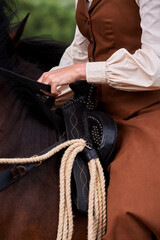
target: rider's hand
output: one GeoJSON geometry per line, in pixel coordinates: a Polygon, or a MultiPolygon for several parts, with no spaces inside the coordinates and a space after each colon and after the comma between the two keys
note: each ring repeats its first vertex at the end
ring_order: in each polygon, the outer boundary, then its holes
{"type": "Polygon", "coordinates": [[[51,92],[56,95],[59,95],[60,93],[57,88],[58,86],[67,85],[75,82],[78,80],[86,80],[86,63],[82,64],[77,64],[66,67],[60,69],[54,70],[52,70],[48,72],[43,73],[41,77],[38,80],[38,82],[42,82],[42,83],[51,85],[51,92]]]}

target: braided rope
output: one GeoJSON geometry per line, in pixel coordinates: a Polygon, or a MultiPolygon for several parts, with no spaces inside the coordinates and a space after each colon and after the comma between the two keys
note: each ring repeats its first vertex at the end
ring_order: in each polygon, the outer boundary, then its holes
{"type": "Polygon", "coordinates": [[[101,185],[99,189],[101,190],[100,197],[101,195],[101,201],[102,209],[101,214],[102,212],[102,237],[105,233],[106,231],[106,224],[107,220],[106,219],[106,198],[105,183],[105,178],[102,166],[101,165],[100,161],[97,161],[97,165],[100,181],[100,185],[101,185]]]}
{"type": "Polygon", "coordinates": [[[98,158],[94,159],[93,159],[89,162],[90,180],[89,199],[88,220],[88,240],[92,240],[91,239],[95,240],[99,239],[101,240],[103,235],[105,234],[106,228],[106,203],[105,184],[105,180],[103,171],[102,167],[98,158]],[[94,229],[94,224],[96,225],[94,229]]]}
{"type": "MultiPolygon", "coordinates": [[[[101,197],[99,193],[99,182],[98,173],[96,177],[97,178],[96,183],[97,187],[96,185],[95,201],[95,218],[97,218],[97,226],[95,226],[95,232],[96,230],[98,237],[100,234],[100,232],[101,228],[100,228],[102,224],[102,212],[98,210],[101,209],[101,197]]],[[[99,238],[97,239],[99,240],[99,238]]]]}
{"type": "MultiPolygon", "coordinates": [[[[73,218],[71,198],[71,177],[74,161],[78,153],[82,151],[85,148],[86,144],[85,140],[81,139],[74,139],[61,144],[44,154],[40,156],[35,156],[28,158],[0,158],[0,164],[11,164],[28,163],[32,163],[46,160],[63,149],[68,147],[64,154],[62,158],[60,169],[60,193],[59,214],[59,218],[57,236],[57,240],[71,240],[73,233],[73,218]]],[[[98,158],[90,160],[88,164],[90,175],[89,193],[88,222],[88,240],[101,240],[106,230],[106,205],[105,184],[105,180],[103,171],[102,167],[98,158]]]]}
{"type": "Polygon", "coordinates": [[[94,159],[93,159],[88,163],[90,175],[90,180],[89,193],[89,197],[88,214],[88,238],[89,240],[92,239],[94,240],[96,235],[95,234],[94,229],[93,225],[94,227],[94,208],[95,192],[96,176],[96,167],[94,159]]]}
{"type": "Polygon", "coordinates": [[[62,164],[60,170],[60,199],[59,210],[60,208],[59,215],[59,222],[58,227],[57,240],[63,240],[61,239],[70,240],[72,239],[73,231],[73,216],[72,212],[71,193],[71,176],[74,160],[77,154],[83,150],[85,146],[84,144],[74,143],[76,144],[71,145],[66,151],[62,159],[62,164]],[[67,211],[67,222],[65,221],[64,216],[64,211],[67,211]],[[68,228],[65,228],[67,224],[68,228]]]}

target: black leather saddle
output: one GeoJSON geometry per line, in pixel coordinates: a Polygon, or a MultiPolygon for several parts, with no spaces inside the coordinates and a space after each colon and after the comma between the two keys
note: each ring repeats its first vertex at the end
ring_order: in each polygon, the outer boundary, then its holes
{"type": "Polygon", "coordinates": [[[105,168],[110,164],[113,159],[114,151],[116,142],[117,134],[117,127],[115,122],[111,116],[103,112],[99,111],[95,109],[95,100],[96,86],[80,81],[79,82],[72,84],[71,87],[74,92],[74,98],[64,104],[61,108],[65,125],[65,131],[66,139],[77,139],[82,138],[86,140],[88,147],[81,153],[76,157],[73,168],[72,187],[72,195],[75,203],[78,210],[84,213],[87,213],[88,207],[89,179],[90,179],[88,167],[88,161],[94,158],[99,157],[103,168],[105,168]]]}

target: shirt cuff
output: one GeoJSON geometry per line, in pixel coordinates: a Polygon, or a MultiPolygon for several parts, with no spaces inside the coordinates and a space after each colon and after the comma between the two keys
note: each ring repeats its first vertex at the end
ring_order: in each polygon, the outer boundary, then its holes
{"type": "Polygon", "coordinates": [[[104,61],[102,62],[87,62],[86,67],[86,79],[88,83],[99,84],[106,84],[107,82],[105,70],[106,66],[105,68],[106,62],[104,61]]]}

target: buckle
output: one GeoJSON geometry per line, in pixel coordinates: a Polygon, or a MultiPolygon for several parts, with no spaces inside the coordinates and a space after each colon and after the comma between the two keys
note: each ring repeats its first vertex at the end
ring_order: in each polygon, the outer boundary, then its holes
{"type": "Polygon", "coordinates": [[[12,172],[13,179],[15,179],[19,177],[23,177],[27,172],[26,168],[24,166],[18,165],[16,166],[14,166],[11,170],[11,174],[12,172]]]}
{"type": "MultiPolygon", "coordinates": [[[[42,160],[39,161],[39,163],[38,161],[34,167],[38,167],[42,164],[42,160]]],[[[38,157],[38,155],[36,154],[34,155],[32,156],[34,157],[38,157]]]]}
{"type": "Polygon", "coordinates": [[[38,167],[42,164],[42,160],[38,162],[34,167],[38,167]]]}

